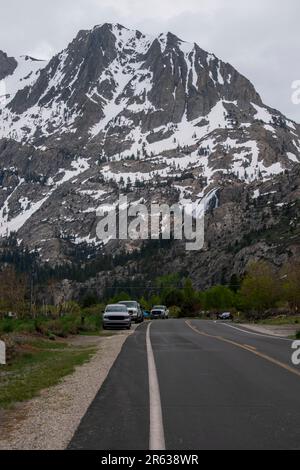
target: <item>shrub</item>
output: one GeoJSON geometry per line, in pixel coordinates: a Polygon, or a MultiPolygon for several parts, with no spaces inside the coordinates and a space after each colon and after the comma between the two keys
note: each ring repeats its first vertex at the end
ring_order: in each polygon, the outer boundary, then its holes
{"type": "Polygon", "coordinates": [[[261,261],[249,265],[247,274],[242,283],[240,294],[240,298],[244,309],[250,311],[252,315],[260,315],[265,311],[274,308],[278,300],[280,300],[280,287],[277,273],[274,270],[272,266],[268,263],[261,261]]]}
{"type": "Polygon", "coordinates": [[[35,321],[35,327],[37,332],[45,336],[55,335],[61,337],[66,337],[71,334],[74,335],[78,333],[80,328],[80,317],[77,315],[67,315],[61,318],[53,319],[49,320],[44,318],[40,318],[35,321]]]}
{"type": "Polygon", "coordinates": [[[91,316],[101,316],[102,313],[105,309],[105,304],[97,304],[92,306],[91,306],[82,310],[84,317],[91,316]]]}
{"type": "Polygon", "coordinates": [[[9,319],[5,319],[0,321],[0,332],[7,333],[11,333],[15,331],[21,333],[31,333],[35,332],[35,328],[34,321],[32,320],[25,320],[9,319]]]}
{"type": "Polygon", "coordinates": [[[206,310],[213,310],[217,311],[222,310],[230,310],[234,307],[236,302],[236,298],[235,294],[232,290],[225,286],[220,285],[211,288],[204,293],[204,304],[206,310]]]}
{"type": "Polygon", "coordinates": [[[176,318],[180,318],[181,314],[181,308],[177,306],[171,306],[169,309],[170,317],[176,318]]]}
{"type": "Polygon", "coordinates": [[[2,333],[10,333],[14,331],[14,326],[12,321],[8,320],[5,320],[1,322],[0,331],[2,333]]]}
{"type": "Polygon", "coordinates": [[[82,332],[95,332],[100,330],[102,326],[102,318],[101,313],[97,313],[95,314],[85,315],[83,318],[83,322],[81,323],[80,330],[82,332]]]}
{"type": "Polygon", "coordinates": [[[83,299],[81,303],[81,304],[83,308],[88,308],[98,304],[99,302],[99,300],[96,294],[94,293],[88,293],[83,299]]]}

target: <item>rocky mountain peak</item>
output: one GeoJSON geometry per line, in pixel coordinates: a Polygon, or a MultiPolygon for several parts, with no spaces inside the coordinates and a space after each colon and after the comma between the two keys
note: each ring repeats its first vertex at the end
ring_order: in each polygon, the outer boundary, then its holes
{"type": "Polygon", "coordinates": [[[0,238],[16,230],[20,239],[30,246],[38,245],[42,254],[52,250],[56,254],[84,242],[90,245],[97,244],[95,233],[96,210],[100,203],[109,202],[121,191],[131,191],[132,200],[149,199],[154,189],[163,200],[179,201],[183,204],[198,201],[213,188],[229,185],[254,185],[267,182],[282,173],[291,171],[300,162],[300,126],[284,116],[278,111],[265,105],[252,84],[232,66],[200,48],[197,44],[184,42],[172,33],[166,33],[153,37],[117,24],[104,23],[89,30],[82,30],[65,49],[57,54],[47,63],[27,57],[9,59],[4,53],[0,54],[0,74],[5,77],[7,99],[0,107],[0,238]]]}
{"type": "Polygon", "coordinates": [[[2,80],[8,76],[13,74],[17,66],[17,62],[15,58],[11,57],[7,57],[9,56],[4,52],[0,50],[0,80],[2,80]]]}

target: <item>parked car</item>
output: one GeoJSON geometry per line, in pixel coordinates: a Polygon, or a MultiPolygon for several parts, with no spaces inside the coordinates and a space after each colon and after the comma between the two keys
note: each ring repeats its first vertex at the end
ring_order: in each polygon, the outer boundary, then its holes
{"type": "Polygon", "coordinates": [[[160,305],[156,305],[158,306],[154,306],[151,311],[151,319],[168,319],[169,317],[169,311],[166,306],[160,305]]]}
{"type": "Polygon", "coordinates": [[[217,315],[218,319],[223,320],[232,320],[233,318],[232,314],[229,312],[225,312],[217,315]]]}
{"type": "Polygon", "coordinates": [[[107,306],[103,315],[103,329],[115,328],[119,329],[124,328],[130,330],[132,321],[131,317],[126,306],[118,304],[107,305],[107,306]]]}
{"type": "Polygon", "coordinates": [[[144,321],[144,318],[142,310],[139,303],[136,301],[120,301],[119,304],[122,305],[126,306],[127,309],[129,314],[130,314],[132,321],[135,321],[135,323],[140,323],[144,321]]]}
{"type": "Polygon", "coordinates": [[[151,314],[149,311],[145,310],[143,312],[144,319],[146,319],[150,318],[151,314]]]}

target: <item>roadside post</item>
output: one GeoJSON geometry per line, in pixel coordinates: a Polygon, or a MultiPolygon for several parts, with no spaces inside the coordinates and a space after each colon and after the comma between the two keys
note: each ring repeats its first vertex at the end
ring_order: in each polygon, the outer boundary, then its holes
{"type": "Polygon", "coordinates": [[[4,342],[0,340],[0,365],[5,365],[6,363],[6,346],[4,342]]]}

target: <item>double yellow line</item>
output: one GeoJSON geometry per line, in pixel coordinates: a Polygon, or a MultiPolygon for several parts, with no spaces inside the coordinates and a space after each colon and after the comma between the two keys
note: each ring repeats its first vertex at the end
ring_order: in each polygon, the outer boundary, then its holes
{"type": "Polygon", "coordinates": [[[195,332],[200,335],[210,338],[216,339],[223,342],[227,343],[239,348],[247,351],[261,358],[266,360],[271,363],[276,365],[299,377],[300,377],[300,372],[286,364],[258,351],[253,347],[248,345],[244,345],[228,339],[221,336],[217,336],[206,333],[193,326],[188,319],[185,323],[189,327],[195,332]]]}

